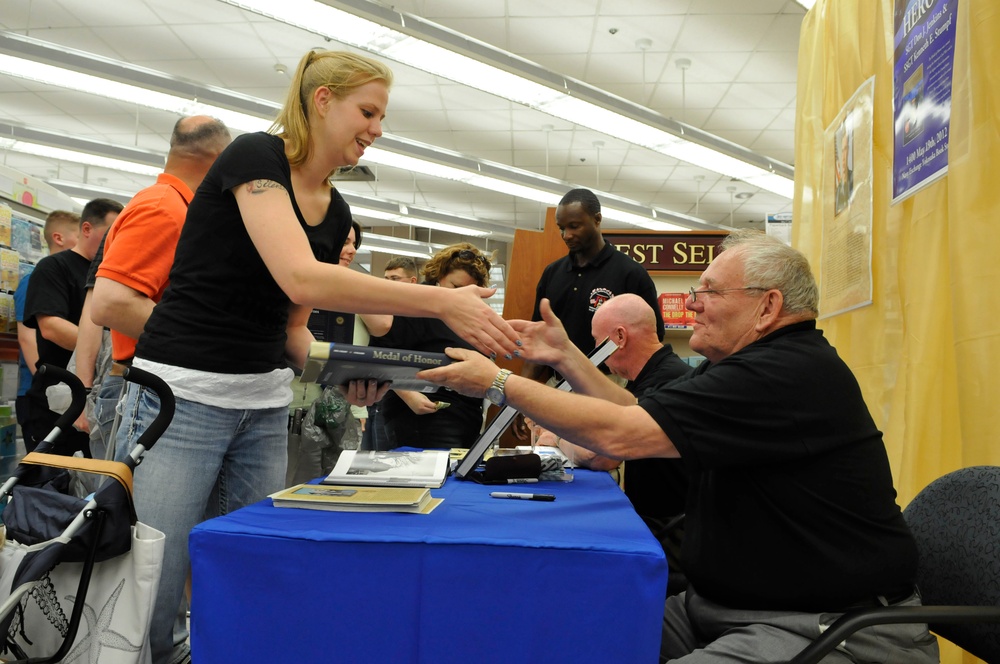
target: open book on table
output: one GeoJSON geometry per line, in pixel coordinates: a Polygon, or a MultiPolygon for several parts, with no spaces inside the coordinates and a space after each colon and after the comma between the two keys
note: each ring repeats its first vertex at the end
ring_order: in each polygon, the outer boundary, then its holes
{"type": "Polygon", "coordinates": [[[442,486],[448,474],[450,463],[448,450],[381,451],[344,450],[341,454],[332,472],[322,480],[323,484],[339,485],[417,487],[437,488],[442,486]]]}

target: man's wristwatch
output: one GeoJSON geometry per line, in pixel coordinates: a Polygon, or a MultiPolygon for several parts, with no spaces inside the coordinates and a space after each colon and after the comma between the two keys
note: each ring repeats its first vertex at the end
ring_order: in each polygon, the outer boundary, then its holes
{"type": "Polygon", "coordinates": [[[505,398],[504,389],[507,378],[511,375],[512,371],[505,369],[501,369],[486,392],[487,399],[494,405],[501,406],[505,405],[505,398]]]}

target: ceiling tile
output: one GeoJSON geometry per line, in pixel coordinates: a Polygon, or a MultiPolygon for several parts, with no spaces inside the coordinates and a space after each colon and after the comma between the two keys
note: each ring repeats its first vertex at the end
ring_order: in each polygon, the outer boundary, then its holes
{"type": "MultiPolygon", "coordinates": [[[[794,153],[794,112],[796,53],[803,11],[788,0],[479,0],[394,0],[392,7],[509,50],[556,73],[575,78],[768,155],[789,162],[794,153]],[[681,71],[676,65],[678,58],[690,58],[691,68],[681,71]],[[652,42],[645,51],[635,43],[644,37],[652,42]]],[[[715,223],[729,220],[728,179],[619,140],[612,126],[605,135],[394,62],[388,62],[396,76],[384,129],[395,135],[555,177],[576,185],[594,187],[704,218],[715,223]],[[721,187],[721,202],[697,198],[721,187]]],[[[346,48],[313,34],[220,2],[200,0],[132,0],[108,4],[84,0],[4,0],[0,26],[65,46],[129,61],[201,83],[223,86],[276,102],[283,100],[289,79],[274,72],[276,62],[292,71],[307,48],[346,48]]],[[[0,76],[0,119],[162,151],[176,118],[171,114],[48,88],[0,76]]],[[[378,183],[352,183],[358,190],[436,206],[523,227],[539,227],[544,219],[544,205],[455,182],[425,178],[399,169],[377,168],[378,183]]],[[[141,186],[142,178],[29,158],[18,162],[43,171],[57,170],[128,186],[141,186]]],[[[760,216],[760,209],[790,207],[790,201],[760,191],[736,208],[734,218],[760,216]]]]}
{"type": "Polygon", "coordinates": [[[733,13],[735,14],[691,15],[686,19],[676,49],[693,53],[706,52],[716,52],[720,53],[752,51],[757,47],[770,24],[772,20],[770,16],[765,15],[733,13]]]}

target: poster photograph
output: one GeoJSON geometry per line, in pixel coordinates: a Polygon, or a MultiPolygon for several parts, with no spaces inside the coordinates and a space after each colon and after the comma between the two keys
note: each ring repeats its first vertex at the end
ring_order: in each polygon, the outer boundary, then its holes
{"type": "Polygon", "coordinates": [[[836,130],[834,137],[835,216],[841,214],[847,207],[853,193],[853,132],[846,119],[836,130]]]}
{"type": "Polygon", "coordinates": [[[894,0],[893,121],[894,125],[893,176],[893,204],[939,178],[947,172],[955,37],[955,25],[958,0],[894,0]]]}
{"type": "Polygon", "coordinates": [[[825,130],[824,186],[822,248],[820,267],[820,318],[829,317],[872,303],[872,279],[871,256],[872,248],[874,77],[862,84],[825,130]]]}

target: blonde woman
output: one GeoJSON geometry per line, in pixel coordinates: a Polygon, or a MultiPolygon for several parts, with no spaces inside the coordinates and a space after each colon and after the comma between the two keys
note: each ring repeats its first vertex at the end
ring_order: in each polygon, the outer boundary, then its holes
{"type": "MultiPolygon", "coordinates": [[[[305,325],[312,308],[358,313],[387,313],[438,318],[478,350],[490,354],[514,354],[516,333],[481,300],[493,291],[476,288],[453,290],[399,284],[360,274],[336,263],[351,226],[350,208],[328,180],[337,168],[355,165],[382,132],[392,74],[385,64],[347,52],[321,51],[307,53],[296,68],[286,101],[270,132],[241,135],[219,156],[191,201],[164,296],[152,311],[136,349],[134,365],[159,374],[173,390],[178,404],[172,423],[134,475],[139,518],[167,534],[165,558],[151,632],[154,664],[186,662],[185,628],[174,629],[188,568],[187,539],[190,529],[207,515],[223,514],[259,500],[283,487],[286,461],[287,417],[292,373],[285,361],[302,366],[312,337],[305,325]]],[[[119,451],[128,452],[157,412],[156,398],[144,390],[131,385],[122,400],[123,419],[117,440],[119,451]]],[[[371,405],[378,395],[375,384],[352,384],[347,397],[359,405],[371,405]]]]}

